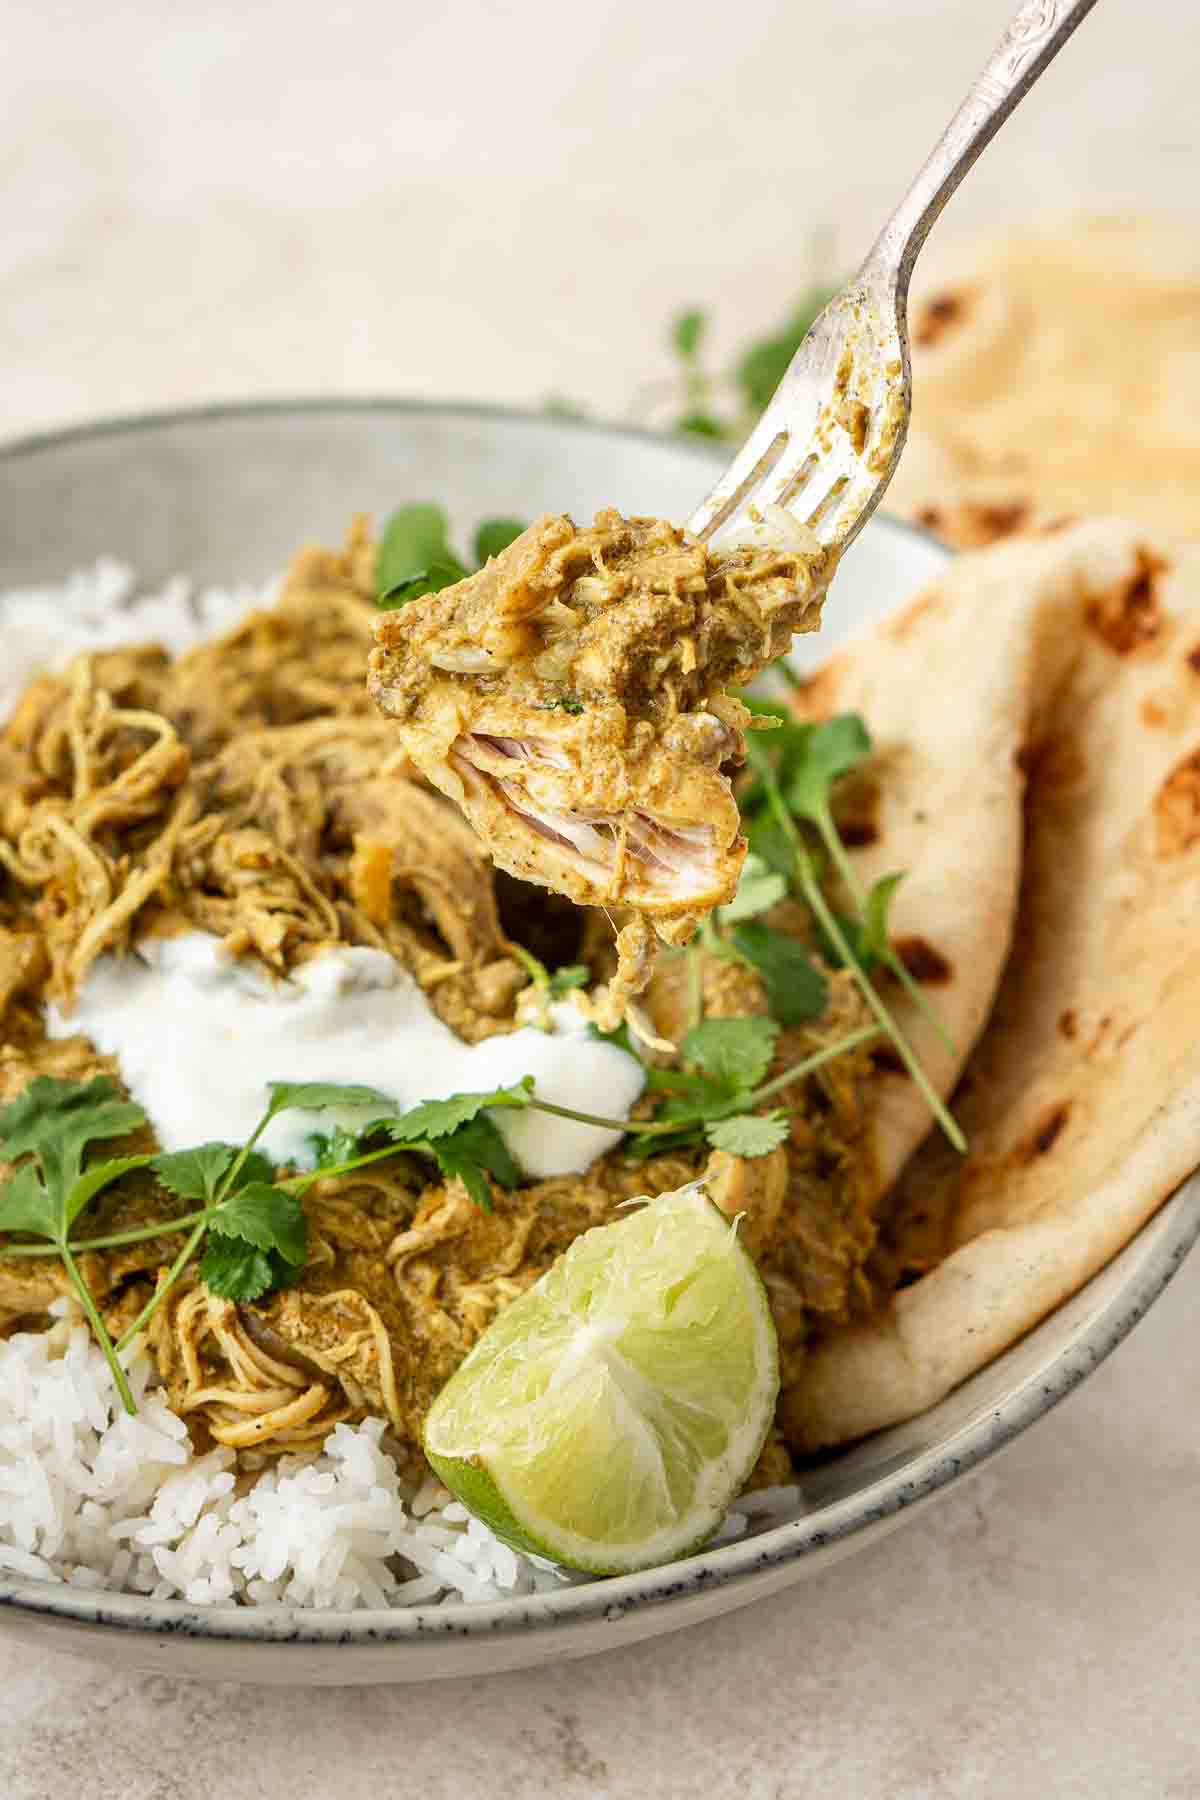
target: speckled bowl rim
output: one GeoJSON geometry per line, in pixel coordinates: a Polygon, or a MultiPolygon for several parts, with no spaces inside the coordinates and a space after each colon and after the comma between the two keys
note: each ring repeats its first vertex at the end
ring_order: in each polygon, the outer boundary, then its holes
{"type": "MultiPolygon", "coordinates": [[[[1200,1174],[1177,1189],[1120,1254],[1149,1239],[1152,1247],[1128,1282],[1048,1365],[1033,1371],[1002,1400],[973,1421],[847,1497],[722,1547],[650,1571],[493,1603],[321,1612],[292,1608],[198,1607],[179,1601],[103,1592],[0,1574],[0,1610],[109,1628],[121,1635],[173,1635],[275,1649],[290,1645],[411,1643],[469,1637],[499,1639],[600,1621],[614,1623],[632,1611],[668,1607],[846,1544],[855,1534],[891,1522],[982,1464],[1063,1400],[1112,1352],[1148,1311],[1200,1236],[1200,1174]]],[[[503,406],[380,397],[315,396],[215,404],[126,415],[18,438],[0,445],[0,459],[30,455],[86,439],[207,421],[335,412],[431,413],[546,427],[547,415],[503,406]]],[[[615,440],[666,439],[664,434],[592,420],[557,419],[564,431],[605,435],[615,440]]],[[[670,438],[671,447],[711,466],[721,461],[719,448],[670,438]]],[[[880,523],[931,542],[921,528],[888,515],[880,523]]],[[[1054,1319],[1053,1313],[1028,1335],[1033,1338],[1054,1319]]],[[[1008,1351],[989,1366],[1002,1367],[1008,1351]]]]}

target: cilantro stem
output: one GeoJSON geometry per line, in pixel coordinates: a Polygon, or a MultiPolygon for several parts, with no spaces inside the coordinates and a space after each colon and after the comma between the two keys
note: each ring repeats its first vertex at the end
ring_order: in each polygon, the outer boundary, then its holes
{"type": "Polygon", "coordinates": [[[688,1026],[693,1029],[702,1022],[704,1009],[703,980],[703,970],[700,958],[699,948],[694,942],[687,947],[688,1001],[688,1026]]]}
{"type": "Polygon", "coordinates": [[[637,1133],[645,1135],[655,1135],[679,1132],[682,1126],[690,1122],[686,1120],[656,1121],[624,1121],[592,1114],[561,1106],[534,1097],[529,1103],[531,1108],[573,1121],[623,1133],[637,1133]]]}
{"type": "Polygon", "coordinates": [[[937,1094],[900,1028],[873,986],[846,939],[817,882],[808,853],[801,844],[797,853],[798,870],[804,897],[824,930],[850,970],[868,1005],[894,1046],[909,1073],[952,1146],[962,1154],[967,1150],[966,1139],[957,1123],[937,1094]]]}
{"type": "MultiPolygon", "coordinates": [[[[220,1202],[211,1207],[119,1232],[71,1242],[71,1250],[79,1254],[121,1247],[180,1232],[209,1219],[220,1202]]],[[[391,1143],[338,1165],[278,1178],[274,1185],[287,1189],[298,1184],[301,1197],[314,1182],[333,1178],[406,1151],[432,1149],[422,1143],[391,1143]]],[[[31,1245],[4,1245],[4,1259],[28,1259],[61,1256],[61,1250],[57,1242],[31,1245]]]]}
{"type": "Polygon", "coordinates": [[[125,1411],[133,1417],[137,1410],[125,1371],[120,1363],[117,1352],[110,1335],[89,1288],[75,1260],[70,1247],[64,1239],[56,1248],[111,1371],[125,1411]]]}
{"type": "Polygon", "coordinates": [[[229,1196],[248,1158],[262,1134],[275,1115],[276,1109],[273,1102],[260,1118],[248,1140],[241,1147],[216,1187],[213,1197],[213,1206],[218,1205],[229,1196]]]}
{"type": "Polygon", "coordinates": [[[167,1274],[130,1326],[126,1329],[117,1345],[118,1350],[125,1349],[148,1322],[181,1276],[205,1233],[209,1217],[216,1208],[208,1208],[198,1220],[167,1274]]]}
{"type": "MultiPolygon", "coordinates": [[[[158,1236],[172,1234],[185,1229],[195,1222],[208,1216],[208,1211],[199,1211],[91,1239],[72,1240],[70,1248],[78,1255],[143,1242],[158,1236]]],[[[33,1245],[5,1245],[3,1252],[4,1258],[31,1258],[60,1255],[60,1248],[54,1243],[33,1245]]]]}
{"type": "Polygon", "coordinates": [[[549,1001],[550,997],[550,974],[546,966],[528,950],[514,941],[509,941],[510,952],[529,976],[536,993],[536,1004],[542,1030],[548,1030],[550,1025],[549,1001]]]}
{"type": "Polygon", "coordinates": [[[314,1183],[349,1173],[367,1165],[407,1151],[414,1151],[432,1154],[432,1147],[422,1140],[406,1143],[393,1141],[382,1147],[365,1153],[344,1163],[328,1167],[322,1167],[291,1176],[277,1178],[274,1185],[285,1189],[299,1183],[298,1197],[302,1197],[314,1183]]]}
{"type": "Polygon", "coordinates": [[[941,1101],[902,1032],[850,946],[820,888],[810,854],[783,797],[773,766],[766,752],[748,735],[746,741],[747,755],[761,779],[774,817],[793,848],[798,879],[804,899],[845,963],[869,1007],[893,1045],[950,1143],[963,1154],[967,1150],[966,1139],[957,1123],[941,1101]]]}
{"type": "Polygon", "coordinates": [[[758,1088],[750,1098],[750,1104],[757,1106],[793,1082],[804,1077],[862,1044],[881,1035],[880,1027],[871,1025],[859,1028],[794,1065],[758,1088]]]}
{"type": "Polygon", "coordinates": [[[882,1034],[879,1025],[861,1026],[832,1044],[825,1046],[749,1093],[730,1096],[726,1110],[718,1111],[710,1109],[691,1118],[683,1116],[661,1121],[621,1121],[558,1106],[535,1097],[529,1102],[532,1108],[580,1122],[623,1132],[656,1135],[676,1134],[694,1124],[735,1115],[757,1106],[787,1086],[801,1079],[865,1042],[882,1034]]]}
{"type": "MultiPolygon", "coordinates": [[[[820,836],[834,867],[847,889],[860,917],[865,917],[866,898],[848,857],[831,813],[826,805],[813,814],[820,836]]],[[[939,1016],[908,969],[890,944],[883,944],[880,952],[882,959],[889,970],[900,982],[926,1021],[936,1033],[950,1054],[957,1057],[957,1047],[939,1016]]]]}

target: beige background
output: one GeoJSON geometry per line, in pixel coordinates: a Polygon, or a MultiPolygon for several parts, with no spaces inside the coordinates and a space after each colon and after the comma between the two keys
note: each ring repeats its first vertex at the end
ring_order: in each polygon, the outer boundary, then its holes
{"type": "MultiPolygon", "coordinates": [[[[722,346],[774,321],[806,278],[812,228],[835,227],[835,265],[861,249],[1001,27],[1008,0],[804,0],[722,8],[707,0],[529,0],[523,5],[305,4],[0,1],[0,435],[137,407],[257,393],[398,391],[536,401],[552,390],[620,414],[639,383],[663,373],[662,322],[680,303],[713,305],[722,346]]],[[[1129,1800],[1200,1795],[1200,1335],[1189,1268],[1118,1357],[971,1487],[872,1551],[771,1603],[678,1637],[591,1662],[459,1688],[307,1694],[182,1686],[0,1646],[0,1793],[21,1800],[71,1793],[94,1800],[490,1795],[945,1797],[1039,1794],[1129,1800]]],[[[1199,53],[1192,0],[1106,0],[955,201],[947,226],[968,230],[1013,213],[1080,202],[1197,203],[1199,53]]]]}

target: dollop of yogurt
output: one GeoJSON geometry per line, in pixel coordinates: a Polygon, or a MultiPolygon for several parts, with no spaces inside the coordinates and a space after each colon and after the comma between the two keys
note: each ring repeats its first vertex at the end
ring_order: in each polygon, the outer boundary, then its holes
{"type": "MultiPolygon", "coordinates": [[[[165,1150],[183,1149],[207,1141],[243,1142],[260,1119],[271,1081],[314,1081],[370,1085],[394,1098],[398,1112],[425,1100],[513,1084],[532,1074],[539,1097],[558,1105],[625,1121],[645,1085],[638,1059],[590,1034],[585,1018],[567,1001],[551,1007],[549,1032],[529,1025],[470,1046],[438,1019],[414,979],[388,953],[360,946],[326,950],[281,980],[253,959],[235,958],[211,933],[191,933],[143,940],[127,957],[104,956],[93,964],[68,1015],[52,1004],[47,1009],[47,1031],[52,1038],[84,1033],[103,1053],[115,1056],[130,1094],[143,1106],[165,1150]]],[[[582,1172],[619,1141],[620,1132],[560,1119],[540,1112],[494,1109],[492,1116],[525,1174],[536,1179],[582,1172]]],[[[340,1124],[353,1131],[379,1110],[282,1113],[270,1123],[259,1145],[272,1160],[304,1165],[313,1161],[309,1137],[340,1124]]]]}

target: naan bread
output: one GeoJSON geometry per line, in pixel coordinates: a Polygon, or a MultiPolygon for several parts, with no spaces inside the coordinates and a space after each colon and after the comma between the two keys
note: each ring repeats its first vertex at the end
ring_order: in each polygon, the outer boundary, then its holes
{"type": "Polygon", "coordinates": [[[1050,218],[973,245],[930,246],[919,268],[912,305],[914,400],[912,434],[887,500],[889,508],[920,521],[959,547],[974,547],[1065,515],[1117,513],[1200,536],[1200,233],[1193,222],[1141,212],[1127,215],[1050,218]]]}
{"type": "MultiPolygon", "coordinates": [[[[954,1108],[972,1143],[965,1160],[932,1135],[905,1167],[895,1200],[904,1212],[941,1223],[946,1257],[867,1321],[833,1332],[802,1364],[784,1399],[783,1422],[792,1449],[807,1453],[917,1414],[1019,1337],[1101,1268],[1200,1161],[1200,544],[1104,520],[962,557],[935,586],[820,671],[802,700],[809,716],[859,709],[877,739],[887,812],[879,841],[854,852],[865,881],[898,866],[913,870],[904,916],[952,966],[962,944],[999,968],[1011,934],[1003,871],[1021,872],[1013,945],[985,1028],[956,1091],[954,1108]],[[914,737],[925,746],[909,780],[905,765],[914,737]],[[927,763],[934,720],[945,760],[927,763]]],[[[883,1075],[895,1092],[893,1121],[909,1119],[916,1100],[905,1076],[883,1075]]],[[[987,965],[967,974],[976,1002],[986,1008],[987,965]]]]}

